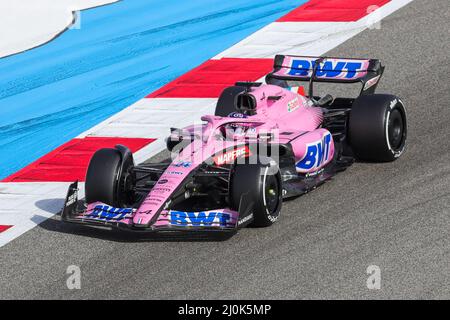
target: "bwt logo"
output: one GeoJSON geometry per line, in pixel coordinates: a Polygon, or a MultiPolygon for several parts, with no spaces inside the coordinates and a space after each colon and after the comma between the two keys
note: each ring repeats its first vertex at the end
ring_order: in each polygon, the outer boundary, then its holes
{"type": "MultiPolygon", "coordinates": [[[[326,61],[321,65],[317,68],[316,77],[321,78],[336,78],[353,79],[357,77],[357,73],[362,67],[362,62],[350,61],[344,61],[335,60],[333,61],[326,61]]],[[[312,70],[314,68],[315,62],[314,60],[305,60],[293,60],[291,65],[291,69],[288,74],[292,76],[308,77],[311,76],[312,70]]]]}
{"type": "Polygon", "coordinates": [[[120,221],[124,219],[125,218],[130,218],[132,213],[132,209],[130,208],[116,208],[105,205],[98,205],[93,209],[92,213],[88,214],[87,217],[92,218],[99,219],[103,219],[107,221],[113,220],[116,221],[120,221]]]}
{"type": "Polygon", "coordinates": [[[330,155],[331,135],[330,133],[326,133],[321,141],[310,144],[307,145],[307,150],[305,155],[302,160],[299,161],[296,166],[298,172],[307,172],[315,168],[318,168],[328,160],[330,155]]]}
{"type": "Polygon", "coordinates": [[[170,211],[171,225],[189,226],[211,226],[214,224],[218,224],[221,226],[227,226],[231,218],[230,214],[225,213],[221,212],[192,212],[174,211],[170,211]]]}

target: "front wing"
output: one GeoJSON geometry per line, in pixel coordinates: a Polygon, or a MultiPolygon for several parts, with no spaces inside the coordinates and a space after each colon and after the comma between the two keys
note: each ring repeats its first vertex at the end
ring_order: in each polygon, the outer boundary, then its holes
{"type": "Polygon", "coordinates": [[[238,211],[234,211],[226,208],[199,212],[188,212],[171,210],[163,211],[152,225],[147,226],[137,225],[133,223],[133,216],[136,210],[132,208],[114,208],[106,204],[99,202],[85,205],[81,202],[82,208],[79,210],[80,202],[78,198],[78,182],[74,182],[69,187],[64,206],[61,215],[61,220],[65,222],[74,223],[88,226],[105,227],[111,229],[118,229],[126,231],[145,233],[169,232],[180,233],[184,232],[189,233],[195,232],[218,233],[235,233],[237,229],[245,226],[253,221],[246,217],[250,215],[251,204],[246,199],[244,195],[241,199],[241,204],[238,211]]]}

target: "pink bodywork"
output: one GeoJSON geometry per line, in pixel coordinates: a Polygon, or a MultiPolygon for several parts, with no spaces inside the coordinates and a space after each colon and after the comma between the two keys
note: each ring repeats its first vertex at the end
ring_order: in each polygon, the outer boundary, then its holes
{"type": "MultiPolygon", "coordinates": [[[[297,172],[301,174],[314,174],[319,172],[333,159],[334,151],[334,143],[330,132],[320,127],[323,120],[323,112],[321,108],[313,106],[310,100],[305,97],[287,89],[272,85],[262,85],[258,87],[252,87],[248,93],[253,95],[257,102],[256,115],[237,117],[231,114],[227,117],[208,115],[202,117],[203,124],[187,127],[181,130],[188,136],[191,142],[176,156],[144,200],[138,209],[124,208],[114,208],[99,202],[88,204],[87,210],[77,217],[83,220],[109,221],[120,224],[142,226],[155,230],[176,227],[180,220],[171,221],[172,217],[185,212],[170,211],[170,197],[179,187],[183,187],[184,181],[192,171],[205,162],[213,162],[219,166],[250,155],[249,143],[256,142],[266,139],[267,145],[291,144],[294,155],[297,172]]],[[[207,222],[207,227],[234,228],[238,226],[239,212],[224,208],[216,210],[201,212],[201,217],[211,218],[207,222]],[[226,223],[222,220],[226,216],[226,223]]],[[[190,225],[181,224],[184,229],[190,225]]],[[[198,218],[197,223],[204,220],[198,218]]]]}
{"type": "MultiPolygon", "coordinates": [[[[131,221],[136,225],[148,225],[151,221],[153,227],[166,226],[170,224],[170,215],[168,210],[170,197],[177,188],[182,185],[185,178],[202,163],[215,155],[222,153],[224,149],[245,146],[245,142],[257,138],[258,134],[265,133],[273,133],[272,143],[290,143],[293,147],[296,163],[307,157],[308,146],[320,144],[327,136],[331,137],[328,130],[320,128],[323,118],[323,111],[317,107],[313,107],[307,98],[291,91],[274,85],[264,85],[252,88],[250,93],[257,99],[257,115],[244,118],[220,117],[210,115],[201,117],[206,123],[197,127],[193,126],[183,129],[189,133],[198,133],[199,137],[186,147],[173,161],[160,178],[158,182],[148,195],[136,212],[131,221]],[[222,140],[218,138],[220,130],[225,126],[232,123],[252,128],[244,134],[234,134],[231,139],[222,140]],[[276,96],[281,98],[277,100],[267,98],[276,96]]],[[[326,150],[326,156],[310,169],[306,170],[298,169],[298,173],[309,173],[318,172],[332,160],[334,153],[334,144],[332,138],[326,150]]],[[[237,224],[238,212],[227,210],[232,217],[230,225],[237,224]]]]}

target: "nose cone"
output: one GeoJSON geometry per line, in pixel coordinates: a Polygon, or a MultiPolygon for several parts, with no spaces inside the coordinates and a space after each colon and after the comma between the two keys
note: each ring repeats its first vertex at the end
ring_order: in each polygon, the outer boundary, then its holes
{"type": "Polygon", "coordinates": [[[157,217],[169,201],[173,193],[183,184],[185,179],[188,177],[190,172],[196,167],[192,162],[179,159],[174,161],[166,170],[144,200],[133,218],[133,223],[137,226],[148,226],[152,222],[156,222],[157,217]]]}

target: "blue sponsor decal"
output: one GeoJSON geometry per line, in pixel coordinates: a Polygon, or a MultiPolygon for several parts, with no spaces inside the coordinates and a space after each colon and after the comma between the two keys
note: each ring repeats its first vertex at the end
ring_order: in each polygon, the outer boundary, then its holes
{"type": "Polygon", "coordinates": [[[296,166],[299,171],[308,171],[319,167],[328,160],[330,155],[331,135],[330,133],[326,133],[321,141],[307,145],[307,150],[304,158],[297,163],[296,166]]]}
{"type": "Polygon", "coordinates": [[[241,113],[235,112],[233,112],[229,114],[228,117],[235,118],[247,118],[248,116],[241,113]]]}
{"type": "Polygon", "coordinates": [[[220,226],[227,226],[231,218],[230,214],[225,213],[221,212],[192,212],[174,211],[170,211],[171,221],[171,225],[188,226],[210,226],[214,223],[219,223],[220,226]]]}
{"type": "Polygon", "coordinates": [[[124,219],[125,218],[130,218],[133,211],[132,208],[117,208],[106,205],[97,205],[90,214],[86,215],[86,217],[91,218],[104,220],[109,221],[113,220],[116,221],[120,221],[124,219]]]}
{"type": "MultiPolygon", "coordinates": [[[[356,77],[357,73],[362,67],[362,62],[350,61],[326,61],[318,67],[316,75],[319,78],[334,78],[342,76],[342,74],[345,74],[344,79],[352,79],[356,77]]],[[[293,76],[297,76],[306,77],[310,76],[311,71],[314,67],[316,61],[312,61],[300,59],[297,59],[292,61],[291,69],[288,74],[293,76]]]]}
{"type": "Polygon", "coordinates": [[[190,162],[184,161],[182,161],[178,163],[173,166],[178,167],[188,168],[191,167],[192,163],[190,162]]]}

